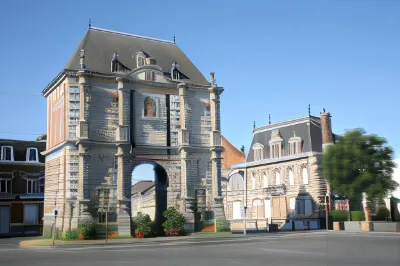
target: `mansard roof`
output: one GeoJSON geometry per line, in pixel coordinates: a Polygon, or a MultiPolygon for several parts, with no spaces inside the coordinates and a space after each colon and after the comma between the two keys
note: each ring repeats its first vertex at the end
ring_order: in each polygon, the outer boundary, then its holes
{"type": "Polygon", "coordinates": [[[156,60],[156,64],[162,68],[164,73],[168,73],[171,69],[172,64],[177,61],[180,66],[180,70],[189,78],[188,83],[203,85],[209,85],[209,83],[202,74],[177,45],[173,42],[119,32],[96,28],[90,28],[87,32],[74,53],[65,67],[65,69],[78,71],[80,68],[79,54],[82,48],[85,50],[85,65],[87,70],[112,75],[110,65],[114,52],[118,53],[118,59],[128,68],[133,70],[137,68],[136,53],[140,52],[148,54],[156,60]]]}
{"type": "Polygon", "coordinates": [[[43,155],[40,153],[46,150],[46,141],[40,140],[33,141],[29,140],[24,140],[4,139],[0,139],[0,147],[3,146],[9,146],[13,147],[14,161],[26,161],[26,157],[27,149],[30,148],[37,148],[39,157],[39,162],[44,163],[45,159],[43,155]]]}
{"type": "Polygon", "coordinates": [[[311,116],[302,117],[264,126],[254,129],[252,143],[247,158],[247,162],[254,162],[254,153],[252,147],[256,144],[263,144],[263,149],[264,159],[270,158],[270,141],[274,134],[279,134],[283,142],[282,144],[285,148],[285,152],[288,152],[289,140],[295,136],[301,139],[302,147],[302,152],[322,152],[322,137],[320,119],[319,117],[311,116]]]}

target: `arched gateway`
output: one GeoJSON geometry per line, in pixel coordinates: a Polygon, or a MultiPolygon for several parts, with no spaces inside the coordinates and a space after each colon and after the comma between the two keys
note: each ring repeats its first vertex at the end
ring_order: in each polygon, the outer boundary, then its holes
{"type": "Polygon", "coordinates": [[[177,206],[187,219],[189,231],[194,219],[193,211],[196,207],[195,195],[198,189],[204,189],[208,196],[207,204],[217,218],[224,217],[221,190],[221,161],[220,98],[223,88],[217,86],[212,72],[210,84],[174,43],[94,28],[89,28],[83,40],[63,71],[44,89],[43,94],[47,99],[48,107],[47,149],[44,153],[46,157],[46,171],[44,235],[55,221],[57,228],[64,230],[75,227],[87,221],[96,221],[99,217],[96,196],[101,187],[112,186],[112,199],[118,233],[122,235],[130,234],[131,216],[131,176],[133,168],[140,162],[155,162],[163,168],[168,179],[166,205],[177,206]],[[58,209],[58,215],[55,219],[53,209],[58,209]]]}

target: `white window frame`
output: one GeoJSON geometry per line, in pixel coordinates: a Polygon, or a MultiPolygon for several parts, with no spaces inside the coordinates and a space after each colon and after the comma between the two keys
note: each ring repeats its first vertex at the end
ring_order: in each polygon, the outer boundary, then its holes
{"type": "Polygon", "coordinates": [[[302,169],[302,182],[304,185],[308,185],[309,183],[309,175],[307,166],[303,166],[302,169]],[[304,174],[305,172],[306,174],[306,175],[304,174]]]}
{"type": "Polygon", "coordinates": [[[0,160],[5,161],[14,161],[14,157],[13,148],[12,146],[1,146],[1,156],[0,160]],[[7,148],[10,148],[11,150],[11,157],[10,159],[12,160],[6,160],[4,159],[5,155],[5,154],[4,150],[7,148]]]}
{"type": "Polygon", "coordinates": [[[264,172],[263,179],[263,186],[264,188],[268,188],[268,175],[265,173],[264,172]]]}
{"type": "Polygon", "coordinates": [[[295,185],[294,176],[294,172],[292,168],[290,168],[288,169],[289,185],[295,185]]]}
{"type": "Polygon", "coordinates": [[[241,219],[243,218],[242,215],[242,205],[241,201],[234,201],[232,205],[232,218],[233,220],[237,219],[241,219]],[[235,210],[235,206],[237,207],[238,203],[239,205],[239,213],[236,213],[235,210]]]}
{"type": "Polygon", "coordinates": [[[137,55],[137,67],[141,67],[146,65],[146,61],[144,56],[140,55],[137,55]],[[139,62],[140,60],[138,59],[142,59],[143,61],[143,65],[140,65],[139,62]]]}
{"type": "Polygon", "coordinates": [[[36,180],[29,179],[25,179],[27,180],[27,188],[26,193],[29,194],[35,194],[44,193],[44,183],[43,186],[43,192],[40,192],[40,181],[41,181],[44,179],[42,178],[38,179],[34,179],[36,180]],[[39,188],[38,192],[35,192],[35,191],[37,184],[38,183],[39,188]],[[31,192],[29,192],[29,187],[31,188],[31,192]]]}
{"type": "Polygon", "coordinates": [[[264,155],[263,153],[264,147],[263,145],[259,143],[255,143],[252,148],[254,153],[254,161],[264,160],[262,159],[264,159],[264,155]]]}
{"type": "Polygon", "coordinates": [[[0,178],[0,193],[11,193],[12,185],[12,180],[9,178],[0,178]],[[6,184],[5,185],[5,192],[2,192],[2,183],[6,184]],[[10,183],[10,188],[8,185],[8,180],[10,183]],[[6,182],[1,182],[4,181],[6,182]]]}
{"type": "Polygon", "coordinates": [[[280,171],[279,170],[275,170],[275,185],[281,185],[282,180],[281,179],[280,171]]]}
{"type": "Polygon", "coordinates": [[[38,149],[34,147],[29,147],[28,149],[27,147],[26,160],[28,162],[39,162],[39,158],[38,149]],[[37,151],[35,153],[35,160],[31,160],[29,159],[30,155],[30,151],[33,150],[37,151]]]}
{"type": "Polygon", "coordinates": [[[252,174],[252,189],[256,189],[256,179],[255,174],[252,174]]]}

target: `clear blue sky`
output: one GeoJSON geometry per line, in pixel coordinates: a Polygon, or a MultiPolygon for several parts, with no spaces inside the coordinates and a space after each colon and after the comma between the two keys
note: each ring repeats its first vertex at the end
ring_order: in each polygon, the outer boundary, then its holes
{"type": "Polygon", "coordinates": [[[268,114],[272,115],[272,122],[307,115],[307,105],[311,104],[312,114],[317,116],[323,107],[331,112],[334,132],[341,134],[347,129],[362,127],[370,133],[376,133],[388,139],[389,143],[395,150],[396,156],[400,156],[400,128],[398,107],[400,99],[400,1],[347,0],[239,1],[88,1],[0,1],[0,58],[4,61],[0,65],[0,138],[34,139],[35,134],[45,133],[46,109],[45,100],[39,96],[15,95],[9,93],[39,95],[42,90],[64,66],[87,30],[89,16],[93,26],[170,40],[176,33],[177,43],[208,79],[209,71],[215,71],[218,84],[226,87],[222,97],[222,132],[237,148],[244,144],[247,151],[250,145],[253,120],[258,125],[268,124],[268,114]]]}

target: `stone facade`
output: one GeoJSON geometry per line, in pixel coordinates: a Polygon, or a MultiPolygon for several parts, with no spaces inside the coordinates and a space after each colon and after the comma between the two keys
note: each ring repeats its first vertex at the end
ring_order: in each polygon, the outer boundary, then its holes
{"type": "Polygon", "coordinates": [[[275,223],[283,225],[287,219],[316,219],[323,215],[324,198],[328,191],[327,183],[321,175],[320,165],[323,149],[323,144],[333,145],[333,135],[331,131],[329,115],[323,112],[320,117],[309,116],[282,122],[254,129],[252,145],[250,149],[245,163],[233,165],[224,187],[226,215],[227,219],[234,221],[248,217],[248,227],[261,228],[266,224],[275,223]]]}
{"type": "Polygon", "coordinates": [[[212,192],[211,207],[218,217],[224,217],[223,206],[221,202],[221,153],[223,149],[221,145],[220,122],[220,98],[223,88],[216,86],[214,74],[211,75],[211,83],[207,82],[187,58],[183,58],[179,49],[173,43],[122,34],[101,29],[90,29],[84,39],[96,36],[106,42],[114,42],[95,48],[107,50],[109,46],[116,45],[115,49],[126,55],[132,47],[124,49],[127,40],[134,46],[149,48],[149,52],[140,52],[137,56],[149,56],[153,52],[160,57],[153,60],[144,60],[151,65],[140,65],[136,57],[127,56],[123,58],[111,53],[109,62],[103,62],[111,67],[111,73],[93,60],[90,42],[71,58],[71,63],[80,62],[78,69],[65,71],[42,92],[45,97],[53,97],[56,84],[62,84],[61,89],[64,100],[69,109],[62,122],[57,123],[65,128],[66,136],[51,146],[44,152],[50,180],[46,188],[45,211],[49,218],[45,226],[50,227],[54,216],[50,210],[57,209],[58,213],[56,225],[62,231],[88,221],[97,221],[98,217],[96,202],[97,188],[103,183],[106,176],[110,176],[117,191],[116,196],[117,207],[115,211],[120,235],[130,234],[131,202],[131,177],[134,167],[142,163],[149,163],[161,166],[168,175],[167,202],[168,206],[177,206],[186,216],[191,224],[193,220],[193,213],[195,189],[204,187],[202,181],[206,176],[211,164],[212,192]],[[174,60],[182,62],[180,70],[172,69],[175,76],[172,78],[164,66],[173,64],[174,60]],[[177,52],[171,53],[171,45],[177,52]]]}

